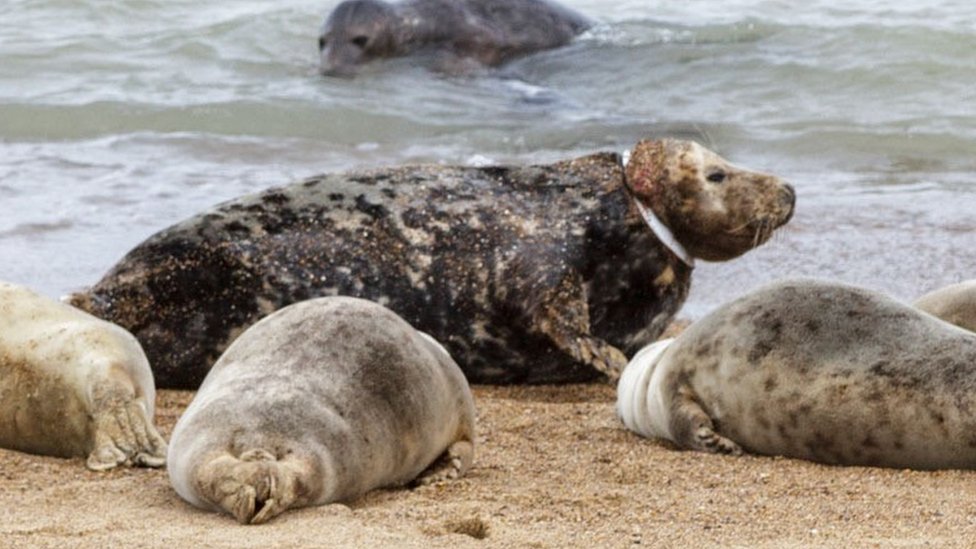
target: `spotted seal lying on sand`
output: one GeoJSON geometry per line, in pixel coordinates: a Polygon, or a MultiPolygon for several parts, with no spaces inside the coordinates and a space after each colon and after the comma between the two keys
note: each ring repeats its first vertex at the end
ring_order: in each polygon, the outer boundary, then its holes
{"type": "Polygon", "coordinates": [[[136,339],[121,328],[17,285],[0,282],[0,447],[36,454],[64,457],[87,457],[87,467],[93,470],[105,470],[124,464],[159,467],[165,464],[166,444],[153,426],[155,390],[151,370],[136,339]]]}
{"type": "Polygon", "coordinates": [[[674,340],[655,343],[637,355],[624,371],[618,386],[618,413],[628,428],[644,436],[669,439],[684,449],[736,454],[742,450],[760,454],[787,456],[832,464],[865,465],[919,469],[976,468],[976,335],[877,293],[840,284],[805,280],[775,283],[725,305],[694,324],[674,340]]]}
{"type": "Polygon", "coordinates": [[[791,216],[795,199],[792,188],[775,177],[737,168],[694,142],[663,140],[639,142],[625,169],[618,154],[603,153],[543,166],[465,168],[438,166],[415,166],[320,176],[225,203],[152,236],[133,250],[92,288],[71,298],[75,305],[132,330],[146,349],[160,387],[196,388],[217,356],[239,333],[262,316],[291,303],[323,295],[349,295],[381,302],[446,345],[472,383],[554,383],[596,380],[601,374],[615,377],[626,363],[625,353],[639,348],[659,336],[687,296],[694,257],[717,261],[731,259],[759,245],[791,216]]]}
{"type": "Polygon", "coordinates": [[[917,308],[955,325],[976,333],[976,280],[969,280],[941,288],[924,295],[916,300],[912,305],[917,308]]]}
{"type": "Polygon", "coordinates": [[[174,429],[168,454],[170,480],[180,496],[195,506],[228,512],[242,523],[262,523],[290,508],[350,500],[378,487],[406,484],[422,474],[421,483],[462,476],[473,460],[475,414],[471,392],[460,369],[437,342],[418,332],[388,309],[369,301],[345,297],[325,297],[294,304],[259,321],[234,342],[215,365],[174,429]]]}
{"type": "Polygon", "coordinates": [[[335,8],[324,23],[319,35],[320,69],[326,75],[352,75],[358,65],[377,59],[403,56],[422,51],[432,51],[442,55],[442,62],[458,63],[473,62],[488,66],[495,66],[519,56],[564,45],[591,25],[582,15],[546,0],[409,0],[399,3],[388,3],[381,0],[346,0],[335,8]]]}

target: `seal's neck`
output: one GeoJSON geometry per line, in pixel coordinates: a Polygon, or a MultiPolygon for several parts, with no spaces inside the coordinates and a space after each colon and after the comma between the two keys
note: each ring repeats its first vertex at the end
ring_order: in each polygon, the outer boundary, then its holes
{"type": "MultiPolygon", "coordinates": [[[[693,268],[695,263],[693,257],[680,243],[671,231],[650,208],[644,205],[639,198],[628,192],[634,202],[642,218],[657,238],[661,241],[664,246],[689,267],[693,268]]],[[[626,166],[629,162],[631,154],[631,150],[624,150],[621,154],[621,165],[626,166]]]]}
{"type": "Polygon", "coordinates": [[[695,263],[694,259],[690,253],[682,246],[673,233],[657,216],[652,210],[643,204],[639,198],[633,196],[633,200],[642,218],[654,234],[662,243],[666,247],[688,266],[693,268],[695,263]]]}

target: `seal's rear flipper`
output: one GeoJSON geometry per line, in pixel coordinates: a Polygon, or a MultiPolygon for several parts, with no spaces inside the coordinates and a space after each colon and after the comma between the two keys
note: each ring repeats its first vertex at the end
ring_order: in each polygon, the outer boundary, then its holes
{"type": "Polygon", "coordinates": [[[243,453],[238,458],[226,453],[210,461],[198,474],[199,483],[198,492],[209,502],[233,516],[242,524],[258,524],[268,521],[290,508],[308,505],[316,494],[310,493],[304,480],[309,472],[306,463],[290,456],[280,461],[268,451],[254,448],[243,453]]]}
{"type": "Polygon", "coordinates": [[[87,458],[86,465],[92,471],[104,471],[123,464],[130,464],[147,467],[163,467],[166,461],[167,445],[154,426],[142,402],[134,397],[121,401],[108,398],[96,411],[94,419],[94,448],[87,458]]]}
{"type": "Polygon", "coordinates": [[[463,440],[454,443],[410,484],[414,486],[427,485],[443,481],[457,479],[464,475],[469,468],[473,460],[474,446],[470,441],[463,440]]]}

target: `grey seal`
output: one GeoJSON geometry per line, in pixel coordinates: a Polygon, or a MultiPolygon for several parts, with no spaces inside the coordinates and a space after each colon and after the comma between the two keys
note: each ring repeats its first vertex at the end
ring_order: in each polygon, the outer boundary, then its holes
{"type": "Polygon", "coordinates": [[[93,470],[107,470],[123,464],[159,467],[165,464],[166,444],[153,425],[155,389],[149,364],[136,339],[123,329],[18,285],[0,282],[0,447],[36,454],[64,457],[87,457],[86,466],[93,470]]]}
{"type": "Polygon", "coordinates": [[[948,322],[968,330],[976,332],[976,280],[968,280],[938,289],[924,295],[917,299],[912,305],[917,308],[948,322]]]}
{"type": "Polygon", "coordinates": [[[351,500],[374,488],[406,484],[421,475],[420,483],[458,477],[467,470],[473,460],[475,411],[470,390],[461,371],[440,345],[382,306],[356,298],[326,297],[294,304],[266,317],[246,331],[217,362],[174,429],[168,455],[170,479],[178,495],[195,506],[227,512],[243,523],[261,523],[291,508],[351,500]]]}
{"type": "Polygon", "coordinates": [[[590,26],[590,22],[580,14],[547,0],[408,0],[398,3],[388,3],[381,0],[346,0],[338,5],[327,18],[319,34],[320,68],[323,75],[352,75],[357,67],[372,60],[403,56],[426,51],[439,55],[440,69],[455,70],[467,63],[495,66],[520,56],[565,45],[590,26]]]}
{"type": "Polygon", "coordinates": [[[674,340],[655,343],[632,360],[618,383],[618,413],[627,427],[641,435],[671,440],[681,448],[720,453],[748,452],[792,457],[831,464],[864,465],[919,469],[976,468],[976,334],[961,329],[876,292],[835,283],[801,280],[775,283],[725,305],[695,323],[674,340]]]}
{"type": "Polygon", "coordinates": [[[130,252],[93,287],[72,297],[73,304],[131,330],[146,349],[160,387],[196,388],[216,358],[238,334],[262,316],[291,303],[322,295],[351,295],[382,303],[444,344],[473,383],[565,383],[615,377],[627,362],[626,355],[658,337],[687,297],[695,258],[716,261],[732,259],[764,243],[793,214],[794,189],[776,177],[736,167],[694,142],[650,139],[637,144],[625,168],[619,154],[601,153],[548,165],[470,167],[412,166],[319,176],[226,202],[150,237],[130,252]]]}

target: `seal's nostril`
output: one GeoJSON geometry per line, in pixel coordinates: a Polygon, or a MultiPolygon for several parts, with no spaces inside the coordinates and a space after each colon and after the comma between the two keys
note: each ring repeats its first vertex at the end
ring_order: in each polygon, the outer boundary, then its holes
{"type": "Polygon", "coordinates": [[[796,194],[795,190],[793,186],[789,184],[784,184],[783,187],[782,197],[784,202],[785,203],[791,206],[795,205],[796,198],[796,194]]]}
{"type": "Polygon", "coordinates": [[[786,182],[783,186],[786,193],[791,196],[795,199],[795,189],[791,184],[787,183],[786,182]]]}
{"type": "Polygon", "coordinates": [[[794,187],[789,184],[784,184],[781,193],[781,202],[783,206],[788,212],[785,218],[780,225],[785,224],[791,220],[795,212],[796,194],[794,187]]]}

